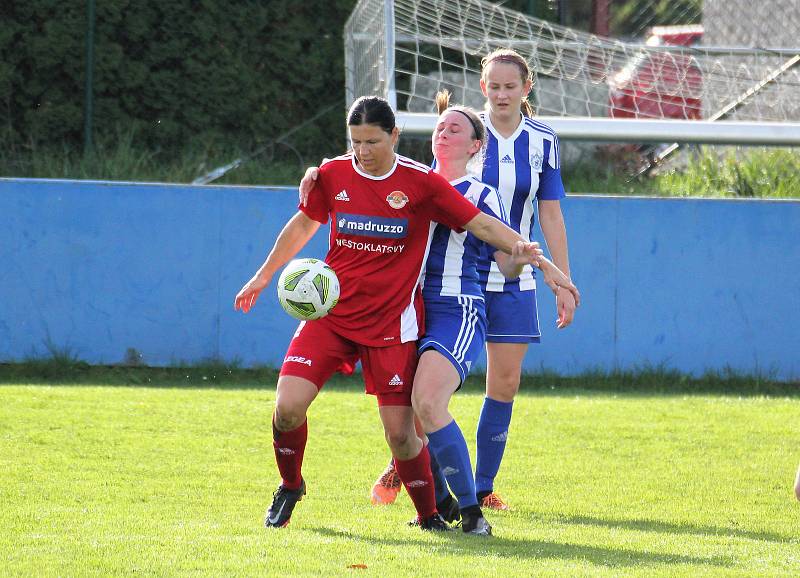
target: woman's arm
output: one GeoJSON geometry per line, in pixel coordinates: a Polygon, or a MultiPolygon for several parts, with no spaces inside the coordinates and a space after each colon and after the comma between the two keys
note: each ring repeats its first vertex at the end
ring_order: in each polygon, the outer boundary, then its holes
{"type": "Polygon", "coordinates": [[[538,267],[538,257],[543,254],[538,242],[526,242],[522,236],[498,219],[481,212],[463,226],[467,231],[508,255],[512,255],[516,243],[524,244],[519,250],[530,257],[526,262],[538,267]]]}
{"type": "MultiPolygon", "coordinates": [[[[566,275],[548,259],[541,255],[538,259],[539,263],[538,268],[542,271],[545,284],[552,289],[558,300],[559,291],[564,289],[571,294],[577,306],[580,302],[580,294],[578,289],[566,275]]],[[[501,251],[494,252],[494,258],[502,274],[509,279],[515,279],[521,274],[523,266],[528,262],[516,257],[513,253],[510,257],[501,251]]]]}
{"type": "MultiPolygon", "coordinates": [[[[299,186],[299,201],[304,207],[307,206],[308,198],[316,183],[316,181],[319,175],[319,167],[313,166],[307,169],[303,177],[299,186]]],[[[327,160],[323,159],[323,163],[327,160]]]]}
{"type": "Polygon", "coordinates": [[[302,212],[298,211],[284,227],[276,240],[272,249],[264,262],[255,274],[243,287],[235,297],[234,308],[246,313],[252,308],[258,298],[261,291],[267,286],[277,270],[283,266],[301,250],[320,227],[320,223],[312,219],[302,212]]]}
{"type": "MultiPolygon", "coordinates": [[[[567,237],[565,225],[559,200],[540,200],[538,204],[539,220],[546,244],[555,266],[569,278],[571,278],[569,262],[567,237]]],[[[559,329],[568,326],[572,321],[578,303],[571,292],[556,290],[556,297],[559,329]]]]}

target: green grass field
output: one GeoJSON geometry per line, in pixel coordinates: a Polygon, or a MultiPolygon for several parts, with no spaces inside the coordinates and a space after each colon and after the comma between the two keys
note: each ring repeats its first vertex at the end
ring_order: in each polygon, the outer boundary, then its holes
{"type": "MultiPolygon", "coordinates": [[[[322,393],[309,414],[310,439],[304,470],[309,492],[285,530],[264,530],[261,519],[278,481],[271,446],[270,416],[274,401],[273,382],[180,385],[173,377],[164,383],[137,385],[3,383],[0,387],[0,576],[173,575],[212,576],[707,576],[800,575],[800,505],[790,492],[800,454],[797,429],[800,399],[795,387],[784,394],[660,393],[633,387],[618,391],[561,387],[535,387],[517,399],[507,454],[497,488],[512,506],[511,512],[487,513],[496,535],[488,540],[455,532],[433,535],[406,526],[414,511],[405,492],[394,506],[373,508],[366,499],[369,487],[388,459],[373,398],[361,394],[358,384],[340,381],[322,393]]],[[[453,409],[469,440],[473,440],[482,393],[474,384],[456,398],[453,409]]]]}

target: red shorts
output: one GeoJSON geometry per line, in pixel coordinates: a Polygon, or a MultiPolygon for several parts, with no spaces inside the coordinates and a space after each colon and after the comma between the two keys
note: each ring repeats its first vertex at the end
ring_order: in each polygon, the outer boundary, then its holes
{"type": "Polygon", "coordinates": [[[287,375],[308,379],[320,389],[335,371],[350,373],[358,360],[361,361],[366,393],[377,396],[379,406],[395,405],[411,406],[411,393],[418,360],[416,342],[410,342],[383,347],[371,347],[358,344],[335,333],[328,325],[314,322],[301,322],[289,346],[280,371],[280,376],[287,375]]]}

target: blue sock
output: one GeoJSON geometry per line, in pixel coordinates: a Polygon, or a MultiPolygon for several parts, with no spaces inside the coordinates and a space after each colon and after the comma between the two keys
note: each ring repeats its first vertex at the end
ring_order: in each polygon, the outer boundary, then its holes
{"type": "Polygon", "coordinates": [[[450,491],[444,475],[436,457],[436,453],[430,445],[430,439],[429,441],[430,464],[433,477],[436,502],[440,503],[450,495],[450,491]]]}
{"type": "Polygon", "coordinates": [[[477,429],[477,449],[475,482],[477,493],[493,491],[493,484],[501,463],[506,444],[512,411],[513,402],[501,402],[485,397],[477,429]]]}
{"type": "Polygon", "coordinates": [[[455,493],[461,509],[477,505],[475,486],[469,454],[465,439],[457,423],[453,420],[446,426],[435,432],[428,433],[430,453],[436,457],[451,489],[455,493]]]}

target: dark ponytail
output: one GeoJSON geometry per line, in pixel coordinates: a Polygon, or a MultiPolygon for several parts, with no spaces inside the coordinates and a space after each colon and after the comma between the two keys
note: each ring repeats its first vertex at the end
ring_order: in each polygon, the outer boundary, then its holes
{"type": "Polygon", "coordinates": [[[354,126],[362,125],[366,124],[379,126],[385,132],[391,134],[395,127],[395,116],[391,106],[385,99],[377,96],[361,96],[350,107],[347,117],[347,126],[354,126]]]}

